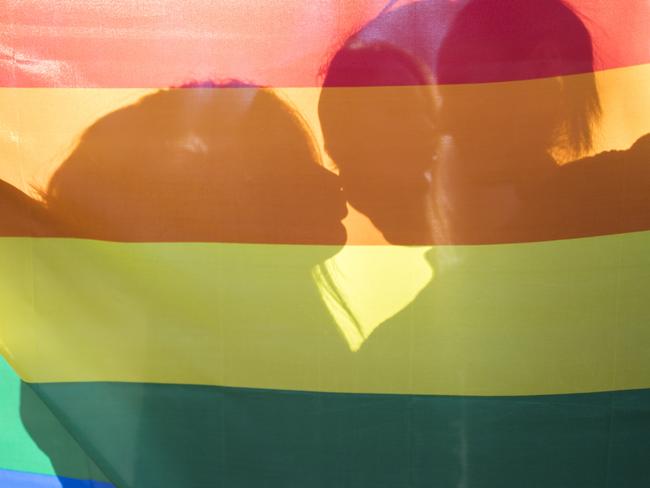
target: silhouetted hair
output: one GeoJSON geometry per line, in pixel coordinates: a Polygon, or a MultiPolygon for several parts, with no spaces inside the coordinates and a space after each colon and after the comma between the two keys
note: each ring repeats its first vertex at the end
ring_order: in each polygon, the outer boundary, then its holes
{"type": "MultiPolygon", "coordinates": [[[[456,17],[441,47],[437,65],[437,77],[440,84],[461,83],[482,83],[506,79],[519,80],[594,72],[594,56],[591,37],[581,18],[561,0],[475,0],[469,2],[456,17]]],[[[592,147],[592,127],[600,115],[600,103],[594,79],[592,75],[588,80],[565,77],[562,84],[562,102],[567,108],[568,115],[564,129],[566,140],[561,141],[571,152],[580,153],[592,147]]]]}
{"type": "Polygon", "coordinates": [[[366,86],[422,85],[433,83],[427,67],[405,51],[391,44],[382,42],[365,42],[353,38],[336,52],[329,62],[323,83],[323,87],[366,86]]]}
{"type": "MultiPolygon", "coordinates": [[[[430,87],[432,80],[428,67],[402,49],[386,43],[366,42],[356,40],[353,36],[332,58],[327,69],[319,102],[318,112],[326,147],[338,167],[346,163],[345,158],[338,158],[331,152],[338,153],[340,142],[350,139],[348,135],[375,121],[378,115],[383,117],[395,109],[408,109],[402,100],[383,99],[379,104],[369,92],[352,94],[330,89],[338,87],[370,86],[375,87],[400,85],[421,86],[421,96],[418,100],[418,110],[426,114],[433,121],[435,117],[435,107],[430,87]]],[[[345,151],[361,150],[361,146],[354,148],[346,146],[345,151]]],[[[397,127],[401,121],[393,120],[397,127]]]]}

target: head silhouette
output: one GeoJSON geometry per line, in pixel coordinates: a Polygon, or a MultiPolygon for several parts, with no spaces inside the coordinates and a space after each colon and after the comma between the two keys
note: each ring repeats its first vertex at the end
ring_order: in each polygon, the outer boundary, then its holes
{"type": "Polygon", "coordinates": [[[326,150],[338,167],[345,194],[350,204],[369,217],[391,243],[408,243],[428,231],[424,208],[430,185],[428,174],[431,168],[436,144],[434,129],[434,102],[430,86],[429,70],[415,58],[397,47],[384,43],[366,43],[352,38],[333,57],[328,67],[319,104],[319,116],[324,136],[326,150]]]}
{"type": "Polygon", "coordinates": [[[76,148],[52,178],[47,194],[48,205],[53,214],[76,236],[123,241],[185,241],[342,244],[346,237],[340,221],[346,211],[336,176],[319,165],[317,153],[306,126],[290,107],[270,90],[251,86],[199,84],[189,88],[159,91],[100,119],[84,133],[76,148]]]}
{"type": "Polygon", "coordinates": [[[526,161],[533,161],[543,154],[554,151],[572,157],[590,149],[592,141],[592,126],[599,113],[599,101],[593,74],[593,50],[590,34],[577,14],[560,0],[472,0],[462,9],[455,19],[440,49],[436,70],[442,99],[441,128],[453,136],[463,164],[472,165],[472,170],[479,174],[491,164],[514,165],[525,168],[526,161]],[[459,87],[458,83],[482,83],[481,89],[473,85],[459,87]],[[494,83],[508,80],[526,80],[507,83],[494,83]],[[569,76],[577,73],[586,73],[579,76],[569,76]]]}

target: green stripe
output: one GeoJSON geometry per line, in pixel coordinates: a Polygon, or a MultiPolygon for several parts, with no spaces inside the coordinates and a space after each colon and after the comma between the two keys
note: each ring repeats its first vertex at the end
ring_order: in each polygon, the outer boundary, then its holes
{"type": "Polygon", "coordinates": [[[382,487],[561,488],[646,488],[650,483],[648,440],[650,436],[650,390],[606,393],[526,397],[449,397],[394,395],[338,394],[193,386],[111,383],[34,384],[35,388],[84,444],[118,486],[139,488],[194,487],[382,487]]]}
{"type": "Polygon", "coordinates": [[[88,457],[48,408],[32,390],[30,386],[20,383],[19,379],[4,360],[0,356],[0,469],[61,476],[84,479],[105,480],[101,472],[88,457]],[[54,468],[48,454],[50,453],[57,453],[54,468]],[[21,414],[27,421],[27,426],[23,425],[21,414]]]}

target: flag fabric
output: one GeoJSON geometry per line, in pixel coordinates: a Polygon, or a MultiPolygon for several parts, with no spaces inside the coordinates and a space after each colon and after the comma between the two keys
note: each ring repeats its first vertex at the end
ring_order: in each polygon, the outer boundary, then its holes
{"type": "Polygon", "coordinates": [[[615,3],[603,0],[239,1],[67,1],[54,3],[9,1],[0,17],[0,277],[0,393],[0,485],[10,487],[494,487],[644,487],[650,485],[650,299],[650,38],[650,5],[644,0],[615,3]]]}

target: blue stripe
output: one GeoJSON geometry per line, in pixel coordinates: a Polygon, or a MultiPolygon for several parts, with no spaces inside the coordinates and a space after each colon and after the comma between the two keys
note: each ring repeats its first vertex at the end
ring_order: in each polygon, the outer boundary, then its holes
{"type": "Polygon", "coordinates": [[[3,488],[115,488],[113,484],[91,480],[86,480],[31,473],[0,469],[0,486],[3,488]]]}

